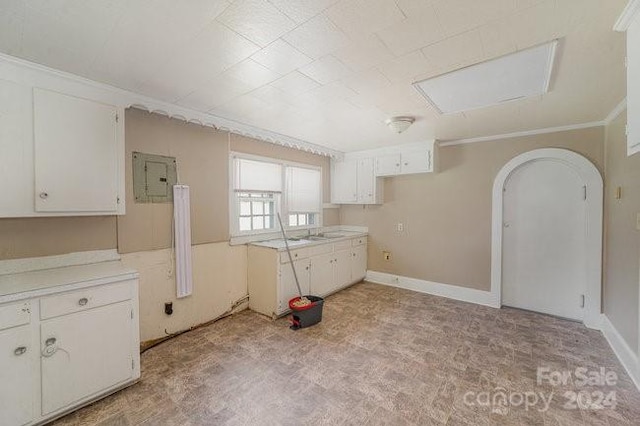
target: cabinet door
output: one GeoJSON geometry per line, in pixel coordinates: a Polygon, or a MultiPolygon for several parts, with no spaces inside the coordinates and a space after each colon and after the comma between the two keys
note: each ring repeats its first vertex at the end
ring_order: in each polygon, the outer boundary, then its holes
{"type": "Polygon", "coordinates": [[[116,212],[118,201],[118,166],[117,107],[36,88],[34,92],[35,204],[36,212],[116,212]]]}
{"type": "Polygon", "coordinates": [[[73,403],[124,382],[133,376],[133,351],[139,348],[132,348],[132,318],[131,303],[126,301],[43,321],[41,325],[41,348],[44,355],[41,359],[42,383],[42,414],[46,415],[63,408],[73,403]]]}
{"type": "Polygon", "coordinates": [[[401,167],[401,174],[406,174],[423,173],[431,171],[430,169],[431,161],[431,151],[427,149],[410,149],[402,152],[401,156],[402,160],[401,167]]]}
{"type": "Polygon", "coordinates": [[[365,278],[366,274],[367,266],[367,245],[360,245],[352,249],[351,270],[352,281],[355,282],[359,281],[365,278]]]}
{"type": "Polygon", "coordinates": [[[374,160],[370,158],[368,159],[364,159],[358,160],[357,171],[357,179],[358,203],[367,204],[375,204],[375,187],[374,164],[374,160]]]}
{"type": "Polygon", "coordinates": [[[375,161],[375,176],[392,176],[400,174],[401,158],[400,154],[393,154],[377,157],[375,161]]]}
{"type": "Polygon", "coordinates": [[[358,194],[357,183],[357,161],[347,161],[337,162],[332,162],[331,188],[332,186],[331,197],[332,203],[341,204],[357,203],[358,194]]]}
{"type": "MultiPolygon", "coordinates": [[[[285,312],[289,309],[288,301],[299,295],[291,265],[291,263],[280,264],[280,275],[278,295],[278,314],[285,312]]],[[[303,295],[309,295],[309,277],[310,263],[309,259],[304,259],[293,262],[301,289],[303,295]]]]}
{"type": "Polygon", "coordinates": [[[352,273],[351,258],[351,250],[342,250],[334,253],[334,290],[346,286],[352,282],[351,271],[352,273]]]}
{"type": "Polygon", "coordinates": [[[638,15],[627,31],[627,129],[627,154],[631,155],[640,151],[640,15],[638,15]]]}
{"type": "Polygon", "coordinates": [[[32,357],[39,355],[30,345],[30,325],[25,325],[0,332],[0,424],[10,426],[19,426],[30,422],[33,414],[33,380],[31,362],[32,357]]]}
{"type": "Polygon", "coordinates": [[[331,253],[310,258],[310,275],[309,279],[310,285],[310,295],[323,296],[331,292],[335,288],[334,283],[333,271],[334,263],[334,254],[331,253]]]}

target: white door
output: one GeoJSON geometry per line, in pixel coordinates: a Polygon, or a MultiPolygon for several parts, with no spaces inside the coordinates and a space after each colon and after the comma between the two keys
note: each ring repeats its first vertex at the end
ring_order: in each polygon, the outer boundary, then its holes
{"type": "Polygon", "coordinates": [[[30,325],[25,325],[0,332],[0,424],[10,426],[20,426],[30,422],[32,418],[33,407],[32,396],[32,368],[31,361],[32,357],[37,356],[37,350],[34,355],[34,348],[30,346],[30,325]]]}
{"type": "MultiPolygon", "coordinates": [[[[289,301],[295,297],[299,296],[298,290],[290,263],[280,264],[280,283],[278,307],[278,314],[285,312],[289,309],[289,301]]],[[[301,290],[303,295],[309,295],[309,275],[310,263],[309,259],[304,259],[293,262],[296,272],[301,290]]]]}
{"type": "Polygon", "coordinates": [[[375,160],[375,176],[394,176],[400,174],[400,170],[401,160],[399,152],[398,154],[393,154],[377,157],[375,160]]]}
{"type": "Polygon", "coordinates": [[[310,285],[310,295],[323,296],[332,291],[334,288],[333,269],[334,265],[334,253],[330,253],[324,255],[313,257],[310,262],[310,275],[309,279],[310,285]]]}
{"type": "Polygon", "coordinates": [[[43,321],[41,327],[42,351],[44,355],[41,359],[42,383],[42,414],[46,415],[69,405],[87,396],[93,395],[128,380],[133,374],[132,349],[132,342],[130,333],[122,331],[131,330],[131,302],[121,302],[114,304],[100,307],[43,321]]]}
{"type": "Polygon", "coordinates": [[[430,151],[424,147],[420,149],[410,149],[402,152],[402,157],[401,174],[411,174],[428,172],[430,168],[430,151]]]}
{"type": "Polygon", "coordinates": [[[35,190],[35,203],[36,211],[43,212],[105,212],[117,210],[118,182],[117,107],[61,94],[41,89],[34,89],[35,190]]]}
{"type": "Polygon", "coordinates": [[[582,320],[584,316],[583,299],[586,287],[586,218],[585,183],[574,170],[560,161],[549,159],[528,162],[512,172],[504,187],[503,221],[502,304],[578,320],[582,320]]]}
{"type": "Polygon", "coordinates": [[[332,161],[331,190],[331,197],[332,203],[340,204],[343,203],[357,203],[357,161],[332,161]]]}

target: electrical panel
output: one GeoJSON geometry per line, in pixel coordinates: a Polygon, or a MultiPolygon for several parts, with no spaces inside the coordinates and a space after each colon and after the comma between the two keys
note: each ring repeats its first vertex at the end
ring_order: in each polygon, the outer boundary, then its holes
{"type": "Polygon", "coordinates": [[[171,157],[137,152],[133,152],[133,178],[134,198],[136,203],[168,203],[173,201],[173,187],[177,182],[177,165],[175,157],[171,157]]]}

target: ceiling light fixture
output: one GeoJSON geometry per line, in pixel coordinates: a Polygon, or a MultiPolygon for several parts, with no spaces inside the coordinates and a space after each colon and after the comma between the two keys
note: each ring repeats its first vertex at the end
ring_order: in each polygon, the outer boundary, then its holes
{"type": "Polygon", "coordinates": [[[413,117],[401,116],[396,117],[392,117],[386,120],[385,122],[390,129],[396,133],[400,134],[405,131],[414,123],[415,119],[413,117]]]}

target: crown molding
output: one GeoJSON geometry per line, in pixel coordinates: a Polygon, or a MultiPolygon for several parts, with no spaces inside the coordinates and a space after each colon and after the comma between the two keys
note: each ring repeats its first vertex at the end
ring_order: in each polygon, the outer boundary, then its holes
{"type": "Polygon", "coordinates": [[[12,76],[15,81],[49,81],[55,79],[64,81],[66,85],[70,85],[83,92],[92,92],[96,91],[108,94],[109,100],[125,108],[131,107],[163,115],[168,117],[257,139],[262,141],[324,156],[341,158],[343,153],[339,151],[299,139],[208,113],[191,109],[102,83],[12,56],[0,53],[0,78],[4,75],[12,76]]]}
{"type": "Polygon", "coordinates": [[[604,120],[603,119],[605,125],[609,125],[614,120],[623,112],[626,110],[627,106],[627,98],[625,97],[607,116],[604,120]]]}
{"type": "Polygon", "coordinates": [[[629,27],[633,21],[640,11],[640,0],[630,0],[621,14],[617,20],[613,28],[614,31],[623,32],[627,31],[629,27]]]}
{"type": "Polygon", "coordinates": [[[511,133],[462,139],[443,141],[440,142],[440,146],[443,147],[474,143],[491,141],[505,139],[520,137],[551,133],[567,131],[583,129],[597,127],[601,127],[605,125],[605,121],[599,121],[595,122],[581,123],[579,124],[553,127],[516,132],[511,133]]]}

